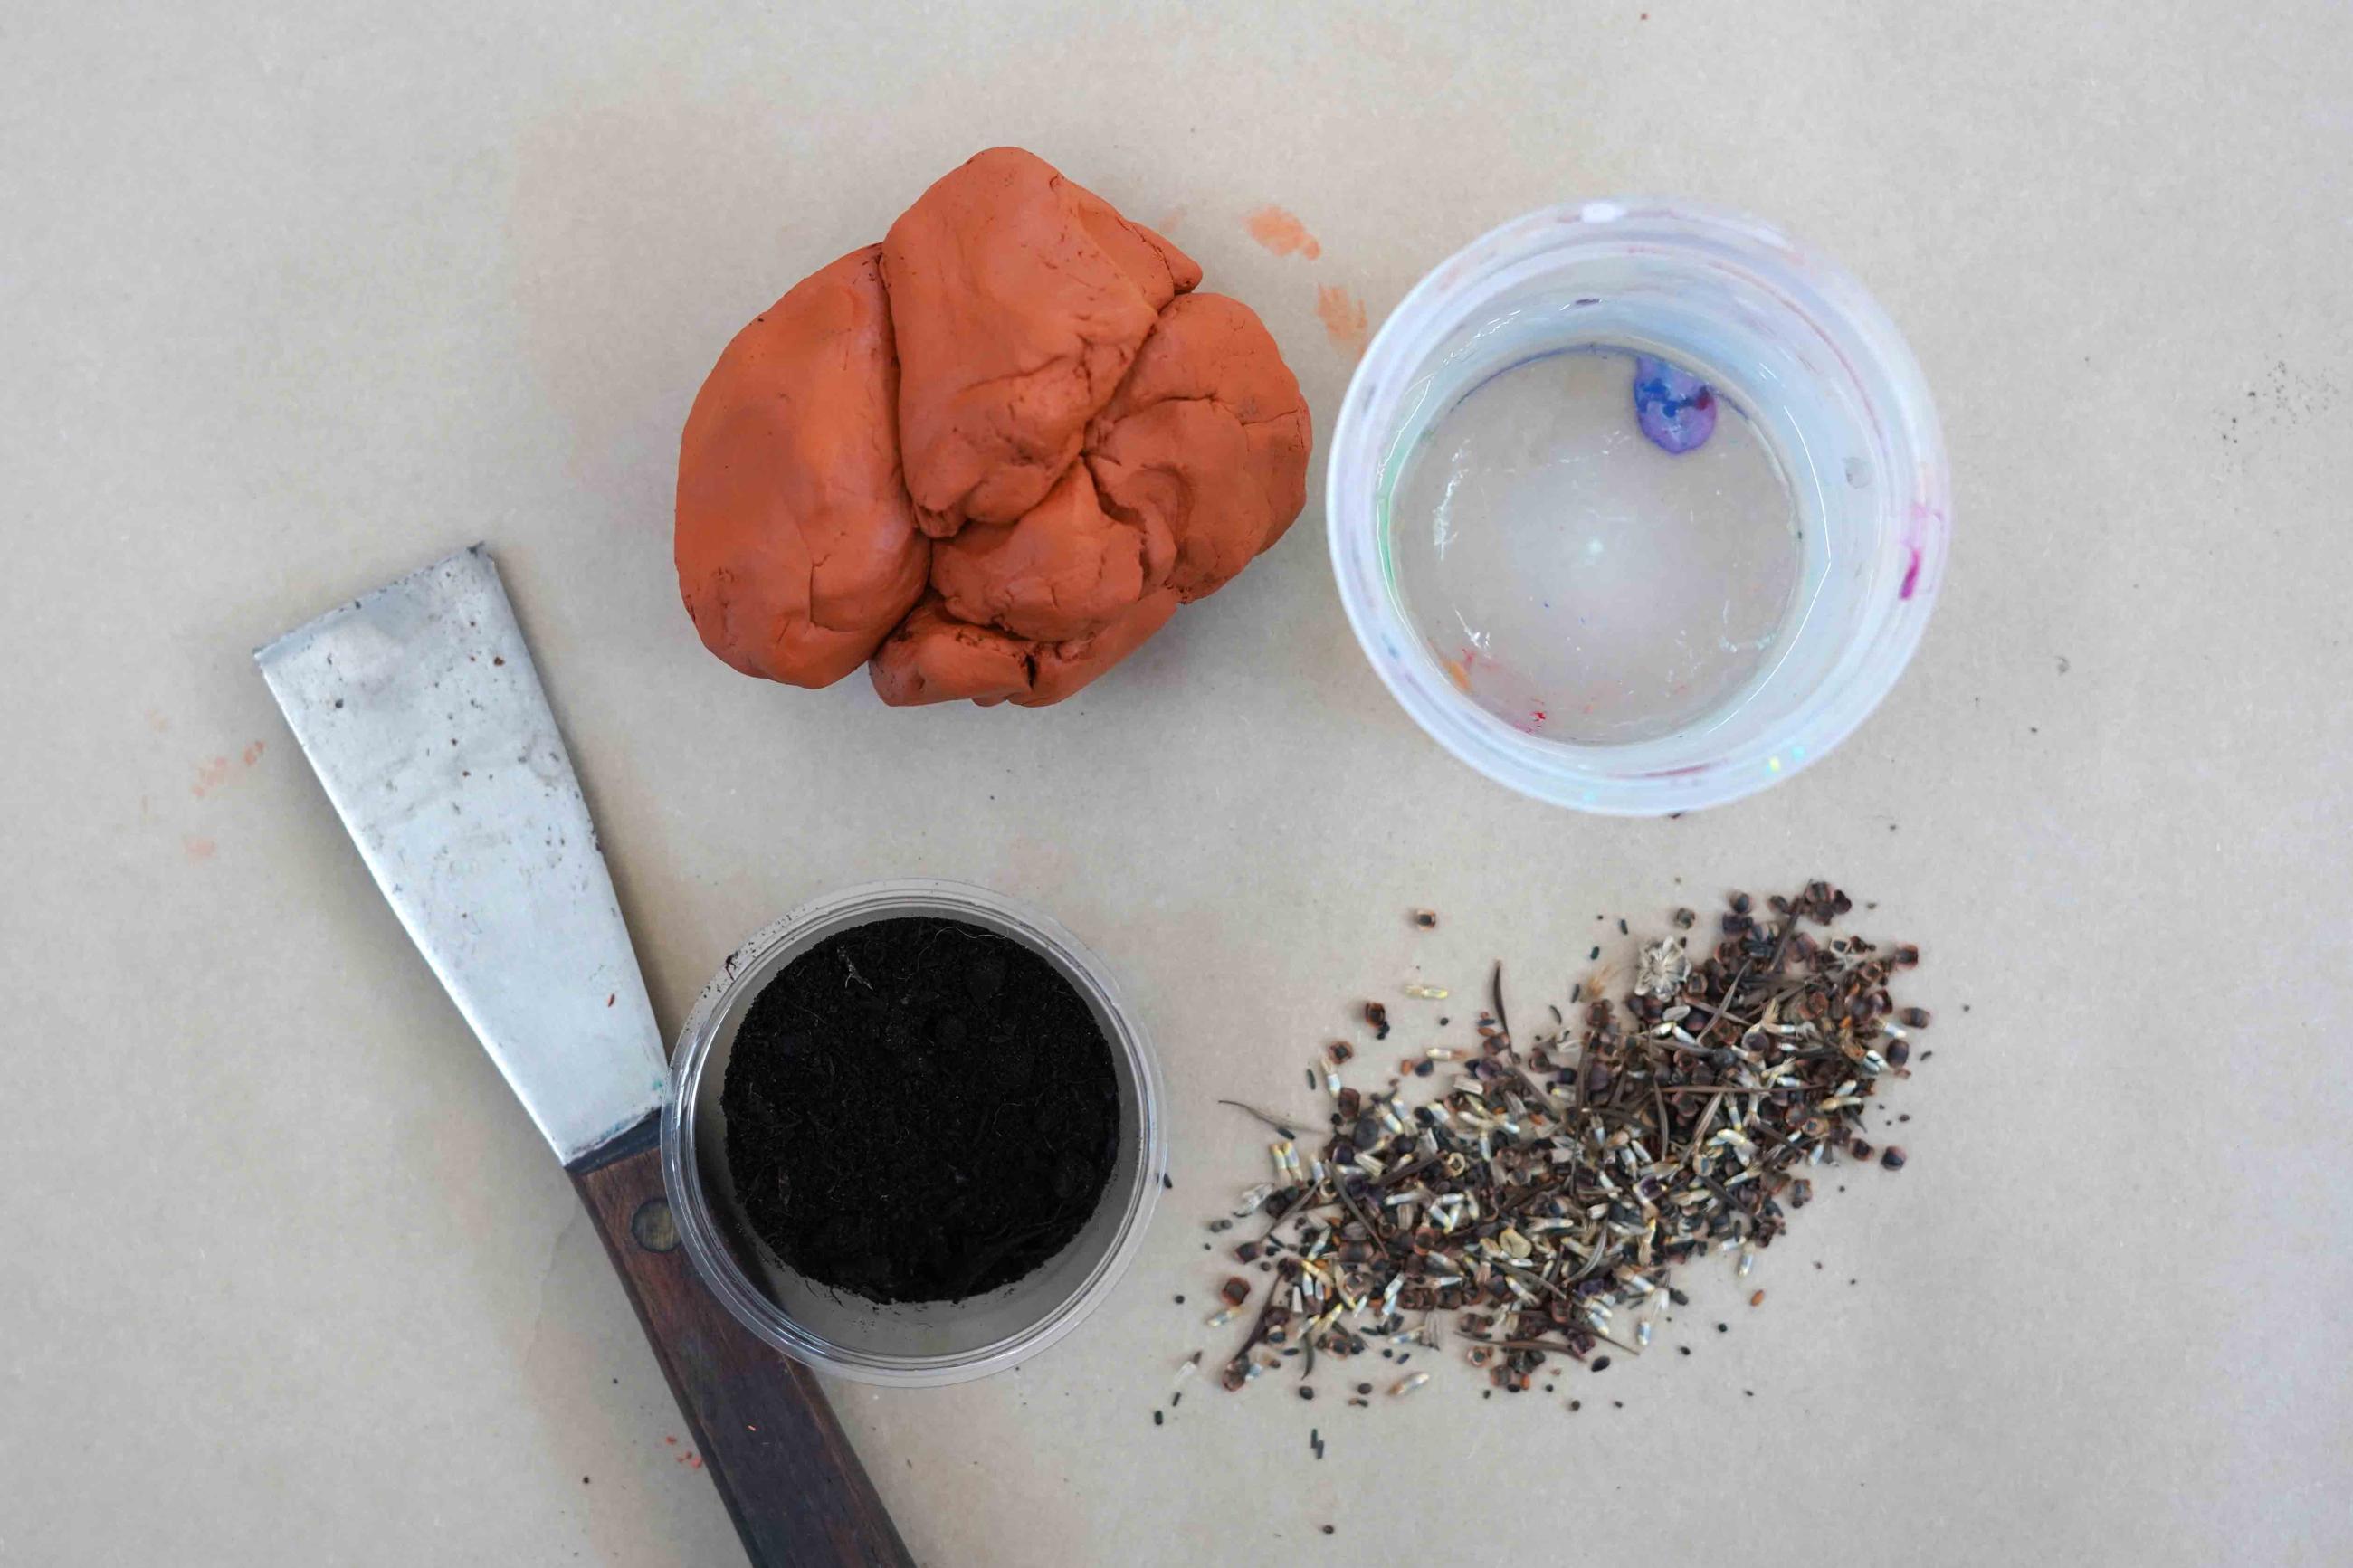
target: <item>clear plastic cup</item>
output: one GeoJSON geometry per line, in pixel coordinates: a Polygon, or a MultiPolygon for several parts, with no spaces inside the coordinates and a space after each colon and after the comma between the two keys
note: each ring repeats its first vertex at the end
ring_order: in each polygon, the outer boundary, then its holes
{"type": "Polygon", "coordinates": [[[1535,797],[1598,813],[1650,816],[1719,805],[1766,788],[1820,759],[1861,723],[1894,684],[1919,641],[1944,574],[1951,524],[1947,469],[1936,414],[1915,362],[1892,322],[1849,274],[1755,219],[1688,204],[1631,197],[1555,207],[1519,218],[1479,238],[1422,279],[1382,326],[1352,379],[1333,436],[1327,478],[1327,528],[1338,589],[1356,636],[1380,678],[1418,724],[1458,757],[1495,780],[1535,797]],[[1790,494],[1804,554],[1793,606],[1755,677],[1723,706],[1663,735],[1615,744],[1581,743],[1533,732],[1473,699],[1410,615],[1398,582],[1396,531],[1420,521],[1393,515],[1394,492],[1440,399],[1530,360],[1530,332],[1553,334],[1562,351],[1592,342],[1702,367],[1772,448],[1790,494]]]}
{"type": "Polygon", "coordinates": [[[1162,1089],[1148,1038],[1100,962],[1050,917],[985,889],[937,879],[902,879],[855,887],[804,905],[754,936],[734,952],[705,988],[681,1032],[660,1132],[665,1186],[685,1249],[704,1283],[742,1323],[778,1351],[821,1372],[858,1381],[898,1385],[935,1385],[975,1379],[1016,1364],[1060,1340],[1107,1297],[1142,1242],[1166,1164],[1162,1089]],[[1035,951],[1072,984],[1093,1013],[1110,1047],[1120,1103],[1121,1132],[1114,1168],[1095,1213],[1062,1251],[1034,1272],[993,1291],[958,1302],[883,1304],[809,1282],[794,1272],[752,1231],[734,1197],[727,1166],[722,1089],[738,1028],[754,997],[793,958],[838,931],[875,921],[913,916],[944,917],[999,932],[1035,951]]]}

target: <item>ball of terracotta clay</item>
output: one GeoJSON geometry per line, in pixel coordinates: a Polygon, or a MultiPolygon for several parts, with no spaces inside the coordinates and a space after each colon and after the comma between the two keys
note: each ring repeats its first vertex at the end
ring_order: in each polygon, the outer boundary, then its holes
{"type": "Polygon", "coordinates": [[[675,544],[681,592],[707,647],[739,670],[805,686],[825,686],[868,659],[875,689],[893,706],[954,700],[1044,706],[1077,691],[1149,638],[1181,605],[1210,595],[1281,537],[1303,508],[1311,423],[1296,381],[1258,317],[1238,300],[1192,293],[1201,271],[1185,254],[1024,151],[986,151],[937,183],[892,225],[885,239],[807,278],[732,342],[695,401],[681,445],[675,544]]]}

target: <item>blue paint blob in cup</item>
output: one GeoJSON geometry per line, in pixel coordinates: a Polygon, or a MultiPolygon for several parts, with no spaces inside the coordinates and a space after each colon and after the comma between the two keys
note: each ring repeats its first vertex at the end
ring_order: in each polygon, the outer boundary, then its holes
{"type": "Polygon", "coordinates": [[[1713,390],[1699,378],[1664,360],[1651,356],[1638,355],[1632,388],[1639,426],[1649,440],[1670,454],[1683,454],[1696,449],[1707,441],[1715,428],[1717,411],[1713,390]]]}

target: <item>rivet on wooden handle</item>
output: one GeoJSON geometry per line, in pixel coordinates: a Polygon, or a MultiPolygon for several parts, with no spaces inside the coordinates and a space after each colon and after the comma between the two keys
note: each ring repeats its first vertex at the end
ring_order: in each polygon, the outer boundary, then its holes
{"type": "Polygon", "coordinates": [[[570,1172],[628,1292],[702,1459],[754,1564],[762,1568],[914,1568],[912,1559],[829,1408],[813,1373],[769,1347],[740,1325],[694,1276],[663,1190],[652,1120],[570,1172]]]}

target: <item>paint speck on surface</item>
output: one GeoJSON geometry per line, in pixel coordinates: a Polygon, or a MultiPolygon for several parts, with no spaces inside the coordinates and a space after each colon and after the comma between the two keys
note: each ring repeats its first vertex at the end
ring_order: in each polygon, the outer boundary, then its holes
{"type": "Polygon", "coordinates": [[[170,719],[159,708],[150,707],[144,710],[145,721],[152,731],[158,733],[166,732],[170,728],[170,719]]]}
{"type": "Polygon", "coordinates": [[[243,763],[248,768],[255,765],[262,756],[266,748],[264,741],[257,740],[247,745],[242,754],[243,763]]]}
{"type": "Polygon", "coordinates": [[[197,765],[195,780],[191,786],[191,794],[200,799],[227,781],[230,769],[230,760],[225,756],[216,756],[197,765]]]}
{"type": "Polygon", "coordinates": [[[184,854],[188,861],[199,864],[212,860],[218,851],[216,842],[212,838],[192,836],[183,837],[184,854]]]}
{"type": "Polygon", "coordinates": [[[1915,591],[1922,566],[1922,559],[1919,548],[1915,545],[1908,547],[1909,559],[1907,568],[1900,588],[1899,598],[1905,601],[1911,598],[1915,591]]]}
{"type": "Polygon", "coordinates": [[[1353,357],[1363,353],[1369,334],[1365,306],[1344,287],[1334,285],[1318,285],[1317,313],[1332,343],[1353,357]]]}
{"type": "Polygon", "coordinates": [[[1300,255],[1303,259],[1315,260],[1321,257],[1320,244],[1296,215],[1280,206],[1267,205],[1251,213],[1247,219],[1248,232],[1261,247],[1276,256],[1300,255]]]}
{"type": "Polygon", "coordinates": [[[1168,209],[1152,226],[1159,234],[1167,235],[1182,223],[1187,215],[1188,207],[1180,205],[1168,209]]]}
{"type": "Polygon", "coordinates": [[[1716,402],[1711,388],[1703,381],[1679,366],[1653,356],[1637,355],[1632,391],[1640,427],[1646,437],[1662,449],[1673,454],[1688,453],[1703,446],[1715,432],[1717,416],[1716,402]]]}

